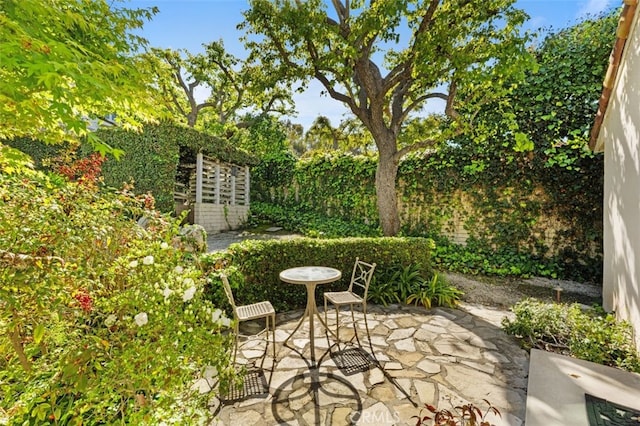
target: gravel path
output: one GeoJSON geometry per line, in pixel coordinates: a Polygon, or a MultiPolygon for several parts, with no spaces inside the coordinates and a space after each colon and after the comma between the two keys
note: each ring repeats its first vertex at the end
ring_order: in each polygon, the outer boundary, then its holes
{"type": "Polygon", "coordinates": [[[273,230],[266,233],[253,233],[249,231],[232,231],[213,234],[208,235],[207,242],[208,252],[213,252],[225,250],[230,244],[237,243],[249,239],[256,239],[260,240],[273,239],[282,239],[299,238],[301,235],[288,232],[274,227],[273,230]]]}

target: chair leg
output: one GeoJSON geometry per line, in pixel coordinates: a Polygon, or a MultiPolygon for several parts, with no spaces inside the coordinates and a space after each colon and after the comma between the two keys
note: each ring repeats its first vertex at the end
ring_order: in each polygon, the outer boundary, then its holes
{"type": "Polygon", "coordinates": [[[358,331],[354,313],[353,304],[351,304],[350,307],[352,319],[352,324],[354,331],[354,335],[355,333],[356,340],[359,346],[362,347],[361,343],[359,339],[358,331]]]}
{"type": "Polygon", "coordinates": [[[371,352],[371,354],[374,358],[375,360],[375,354],[372,345],[372,343],[369,330],[367,318],[367,308],[366,304],[363,304],[363,312],[365,324],[365,327],[370,348],[371,352]]]}
{"type": "Polygon", "coordinates": [[[337,305],[333,305],[335,306],[336,316],[336,338],[339,344],[340,341],[339,334],[339,306],[337,305]]]}
{"type": "Polygon", "coordinates": [[[275,333],[276,328],[275,323],[275,316],[274,314],[271,318],[272,334],[273,354],[273,359],[275,365],[276,359],[276,352],[275,333]]]}
{"type": "Polygon", "coordinates": [[[237,320],[236,323],[234,327],[234,345],[233,362],[234,367],[236,363],[236,362],[239,340],[238,342],[239,330],[239,325],[237,320]]]}

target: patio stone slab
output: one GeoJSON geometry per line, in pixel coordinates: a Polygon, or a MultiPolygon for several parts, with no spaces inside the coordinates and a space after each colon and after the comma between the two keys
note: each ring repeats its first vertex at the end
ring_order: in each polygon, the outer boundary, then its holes
{"type": "Polygon", "coordinates": [[[481,359],[481,352],[479,348],[473,347],[466,342],[455,339],[445,339],[440,341],[435,342],[433,345],[441,354],[455,356],[463,358],[477,359],[481,359]]]}
{"type": "Polygon", "coordinates": [[[416,347],[414,342],[413,339],[403,339],[405,340],[401,340],[394,343],[395,348],[400,351],[414,353],[416,352],[416,347]]]}
{"type": "MultiPolygon", "coordinates": [[[[310,351],[307,322],[303,323],[289,343],[296,351],[282,344],[296,325],[301,312],[278,313],[276,337],[277,361],[268,356],[264,363],[270,396],[266,398],[254,398],[232,404],[221,404],[210,424],[249,426],[253,424],[280,425],[344,425],[351,424],[372,425],[413,425],[424,403],[434,404],[439,408],[452,408],[452,404],[473,403],[486,410],[485,398],[498,408],[503,416],[501,421],[491,419],[495,424],[520,426],[524,417],[528,356],[513,339],[496,326],[505,313],[477,307],[454,309],[412,307],[393,305],[388,307],[370,306],[371,341],[375,354],[369,358],[356,356],[359,350],[370,353],[363,320],[357,324],[363,347],[357,350],[356,342],[346,343],[354,330],[348,324],[340,328],[341,344],[336,348],[334,337],[327,338],[321,324],[316,322],[316,356],[317,368],[310,370],[310,351]],[[352,348],[340,362],[328,353],[352,348]]],[[[250,365],[259,365],[262,358],[253,358],[263,346],[258,339],[238,354],[252,359],[250,365]]],[[[205,381],[194,381],[196,390],[206,391],[205,381]]]]}
{"type": "Polygon", "coordinates": [[[433,383],[420,381],[416,381],[414,384],[418,396],[419,402],[421,406],[425,404],[434,404],[436,395],[436,385],[433,383]]]}
{"type": "Polygon", "coordinates": [[[394,340],[398,340],[405,339],[411,336],[416,332],[415,328],[402,328],[404,329],[399,329],[393,330],[393,331],[387,338],[387,340],[393,341],[394,340]]]}

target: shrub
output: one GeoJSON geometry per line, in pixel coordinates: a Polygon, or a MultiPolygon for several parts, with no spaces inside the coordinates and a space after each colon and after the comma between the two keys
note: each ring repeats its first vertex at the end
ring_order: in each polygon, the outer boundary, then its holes
{"type": "Polygon", "coordinates": [[[419,285],[406,299],[406,303],[415,303],[416,307],[420,303],[426,308],[430,308],[434,304],[438,306],[452,307],[456,306],[463,292],[448,284],[445,279],[436,273],[430,280],[422,280],[419,285]]]}
{"type": "MultiPolygon", "coordinates": [[[[388,271],[394,270],[403,265],[420,264],[426,276],[432,276],[430,261],[430,254],[433,244],[432,240],[421,238],[356,238],[322,239],[298,238],[287,240],[247,240],[230,246],[226,252],[203,255],[201,261],[206,269],[215,270],[232,266],[244,277],[236,295],[241,303],[251,303],[261,300],[271,300],[277,310],[283,311],[305,307],[306,295],[299,286],[282,283],[279,279],[279,272],[290,267],[308,265],[325,265],[341,270],[343,274],[340,281],[319,287],[318,291],[332,291],[347,288],[356,256],[367,262],[375,262],[377,266],[373,276],[376,282],[380,282],[388,277],[388,271]]],[[[221,303],[221,293],[218,285],[214,284],[207,292],[215,303],[221,303]]]]}
{"type": "Polygon", "coordinates": [[[512,309],[515,314],[515,320],[503,319],[503,327],[506,332],[521,338],[525,347],[559,352],[582,359],[631,371],[640,372],[640,357],[633,343],[631,327],[627,322],[617,321],[613,315],[604,313],[601,309],[582,310],[579,304],[550,304],[530,299],[526,299],[516,304],[512,309]]]}
{"type": "Polygon", "coordinates": [[[223,333],[230,321],[211,302],[203,298],[204,277],[196,262],[170,244],[178,229],[178,223],[147,208],[148,197],[137,197],[128,191],[99,191],[96,187],[68,181],[59,175],[31,171],[22,155],[3,148],[0,155],[0,288],[0,412],[8,414],[8,424],[87,424],[193,422],[195,416],[208,413],[202,399],[208,396],[191,389],[192,382],[208,366],[215,370],[222,389],[236,376],[230,363],[231,339],[223,333]],[[135,223],[142,215],[147,219],[145,229],[135,223]]]}
{"type": "Polygon", "coordinates": [[[369,299],[375,303],[386,305],[393,302],[420,305],[429,308],[433,305],[452,307],[456,305],[462,292],[448,284],[443,277],[429,269],[425,269],[418,262],[406,265],[398,265],[392,268],[386,273],[381,274],[371,287],[369,299]]]}

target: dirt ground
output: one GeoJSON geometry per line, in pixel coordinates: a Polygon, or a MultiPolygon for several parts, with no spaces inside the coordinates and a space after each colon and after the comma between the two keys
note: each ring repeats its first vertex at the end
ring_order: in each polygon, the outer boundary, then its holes
{"type": "Polygon", "coordinates": [[[561,302],[571,303],[575,302],[590,305],[602,303],[601,287],[590,284],[561,280],[553,280],[539,277],[524,279],[476,276],[470,276],[453,273],[446,273],[445,275],[450,283],[465,292],[461,299],[465,302],[503,308],[507,308],[525,298],[530,297],[547,301],[555,301],[557,296],[556,288],[561,288],[560,297],[561,302]]]}

